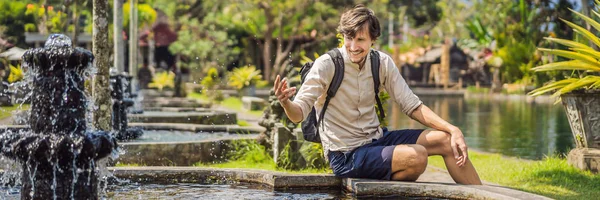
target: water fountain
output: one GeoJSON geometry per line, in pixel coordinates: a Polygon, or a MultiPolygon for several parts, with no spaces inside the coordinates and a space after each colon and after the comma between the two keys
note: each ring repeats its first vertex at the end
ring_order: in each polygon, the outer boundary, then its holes
{"type": "Polygon", "coordinates": [[[130,81],[126,80],[131,77],[121,74],[117,74],[112,76],[111,74],[110,81],[112,88],[111,95],[113,99],[113,105],[112,122],[113,128],[116,133],[116,138],[120,140],[129,140],[139,138],[143,133],[140,128],[128,128],[127,109],[128,107],[132,107],[134,105],[134,101],[130,98],[131,94],[128,85],[130,81]]]}
{"type": "Polygon", "coordinates": [[[23,56],[23,66],[27,68],[32,83],[31,112],[29,119],[30,130],[14,132],[8,131],[0,135],[1,154],[6,157],[18,161],[22,167],[21,182],[21,199],[98,199],[98,182],[96,161],[105,157],[112,153],[117,146],[116,140],[109,132],[99,131],[89,131],[86,124],[86,115],[87,100],[84,89],[84,73],[89,69],[94,58],[90,51],[79,48],[72,48],[71,41],[67,36],[59,34],[52,34],[47,40],[44,47],[28,50],[23,56]]]}

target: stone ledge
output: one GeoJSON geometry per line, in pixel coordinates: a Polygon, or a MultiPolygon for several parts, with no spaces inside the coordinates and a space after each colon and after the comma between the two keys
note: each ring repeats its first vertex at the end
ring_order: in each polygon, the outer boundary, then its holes
{"type": "Polygon", "coordinates": [[[176,130],[181,131],[204,132],[218,132],[241,133],[260,133],[266,130],[264,127],[257,126],[241,127],[238,125],[206,125],[196,124],[174,123],[141,123],[133,122],[128,124],[130,127],[134,127],[141,128],[145,130],[164,130],[171,131],[176,130]]]}
{"type": "Polygon", "coordinates": [[[397,195],[401,196],[418,197],[450,198],[453,199],[497,199],[501,200],[510,199],[549,199],[549,198],[533,194],[507,188],[496,186],[491,186],[485,185],[481,186],[463,185],[443,183],[410,182],[390,181],[384,181],[364,179],[350,179],[343,179],[343,185],[346,190],[359,197],[372,196],[392,196],[397,195]]]}
{"type": "Polygon", "coordinates": [[[237,113],[231,112],[218,112],[212,111],[210,112],[146,112],[139,114],[128,114],[127,117],[130,122],[153,123],[160,123],[164,122],[181,123],[197,124],[210,125],[233,125],[237,123],[237,113]]]}
{"type": "Polygon", "coordinates": [[[217,182],[235,181],[257,183],[268,185],[277,190],[318,188],[323,189],[327,188],[332,189],[342,188],[358,197],[406,196],[411,197],[429,197],[461,199],[549,199],[549,198],[529,193],[498,186],[473,186],[442,183],[409,182],[385,181],[365,179],[344,179],[338,178],[330,174],[296,174],[250,169],[231,169],[211,168],[189,167],[114,167],[110,169],[116,177],[125,178],[144,183],[170,183],[188,181],[205,183],[212,179],[212,183],[217,182]]]}
{"type": "Polygon", "coordinates": [[[264,99],[256,97],[250,96],[243,96],[241,99],[241,100],[243,104],[243,109],[252,111],[265,109],[263,108],[268,105],[268,102],[264,99]]]}
{"type": "Polygon", "coordinates": [[[275,172],[263,170],[245,169],[231,169],[211,168],[189,167],[112,167],[108,169],[117,177],[125,178],[144,183],[169,183],[190,181],[195,182],[206,182],[206,180],[211,180],[215,182],[235,181],[257,183],[268,185],[276,189],[315,188],[339,188],[341,184],[341,179],[336,177],[331,174],[292,174],[280,172],[275,172]]]}
{"type": "Polygon", "coordinates": [[[228,152],[232,150],[230,143],[235,140],[254,140],[257,135],[240,135],[238,136],[210,139],[196,141],[176,142],[124,142],[120,143],[121,148],[127,153],[120,156],[114,161],[115,163],[130,164],[136,164],[150,166],[191,166],[195,163],[199,162],[206,163],[214,162],[223,160],[228,152]]]}

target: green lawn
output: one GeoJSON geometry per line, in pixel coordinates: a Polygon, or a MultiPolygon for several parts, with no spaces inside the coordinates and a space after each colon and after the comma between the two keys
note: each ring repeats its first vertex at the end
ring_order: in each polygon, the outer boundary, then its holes
{"type": "Polygon", "coordinates": [[[4,106],[0,107],[0,119],[3,119],[11,116],[13,112],[14,111],[18,109],[21,110],[26,110],[30,108],[30,105],[28,104],[23,104],[22,106],[18,105],[8,106],[4,106]]]}
{"type": "MultiPolygon", "coordinates": [[[[504,157],[498,154],[470,152],[469,156],[476,168],[482,180],[524,191],[530,192],[557,199],[597,199],[600,195],[600,174],[595,175],[589,172],[582,171],[570,166],[564,158],[553,157],[549,157],[541,161],[520,160],[520,159],[504,157]]],[[[445,168],[442,158],[438,156],[429,158],[429,164],[441,168],[445,168]]]]}
{"type": "Polygon", "coordinates": [[[197,163],[193,166],[203,167],[226,168],[249,169],[256,169],[274,171],[294,173],[328,173],[332,174],[333,172],[329,169],[317,169],[309,168],[311,169],[293,170],[288,170],[277,168],[271,157],[271,160],[266,160],[262,162],[256,162],[241,160],[237,160],[223,163],[213,164],[197,163]]]}
{"type": "MultiPolygon", "coordinates": [[[[262,116],[263,112],[264,111],[248,111],[243,109],[243,107],[241,99],[237,97],[228,97],[223,100],[223,101],[219,103],[219,105],[237,112],[249,114],[253,116],[260,117],[262,116]]],[[[201,100],[209,102],[210,100],[206,95],[197,93],[190,93],[187,98],[192,98],[201,100]]]]}

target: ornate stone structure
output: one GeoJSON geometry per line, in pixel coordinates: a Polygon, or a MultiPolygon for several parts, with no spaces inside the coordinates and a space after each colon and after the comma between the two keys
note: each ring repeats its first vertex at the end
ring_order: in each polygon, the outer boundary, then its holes
{"type": "Polygon", "coordinates": [[[568,156],[569,163],[581,169],[589,170],[597,174],[600,170],[600,91],[590,92],[585,92],[579,91],[563,95],[561,97],[571,128],[576,145],[576,148],[571,151],[568,156]]]}

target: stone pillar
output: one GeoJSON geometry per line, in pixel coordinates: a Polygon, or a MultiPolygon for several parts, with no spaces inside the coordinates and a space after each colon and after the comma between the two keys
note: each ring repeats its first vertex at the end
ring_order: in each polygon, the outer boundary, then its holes
{"type": "Polygon", "coordinates": [[[123,0],[114,0],[113,13],[113,28],[114,60],[114,66],[118,71],[120,73],[124,72],[124,49],[123,26],[123,0]]]}
{"type": "Polygon", "coordinates": [[[295,146],[295,143],[291,141],[296,140],[296,138],[295,137],[290,130],[281,123],[275,123],[275,127],[274,127],[272,135],[273,139],[273,154],[274,162],[279,163],[280,159],[280,155],[283,151],[285,147],[288,143],[292,142],[293,143],[289,145],[295,146]]]}
{"type": "Polygon", "coordinates": [[[137,82],[138,60],[138,36],[137,29],[138,25],[137,6],[137,0],[130,0],[130,18],[129,26],[130,30],[129,39],[129,73],[133,78],[131,82],[131,86],[135,90],[138,86],[137,82]]]}
{"type": "Polygon", "coordinates": [[[93,0],[93,53],[95,57],[94,64],[97,69],[97,73],[94,78],[93,83],[93,88],[92,88],[95,104],[97,107],[93,115],[93,124],[96,129],[106,131],[111,130],[111,112],[112,102],[109,89],[109,53],[110,51],[108,37],[108,2],[105,0],[93,0]]]}
{"type": "Polygon", "coordinates": [[[440,69],[441,83],[443,84],[443,88],[447,90],[449,82],[450,56],[450,47],[451,43],[449,38],[446,38],[443,46],[442,47],[442,53],[441,58],[440,69]]]}

